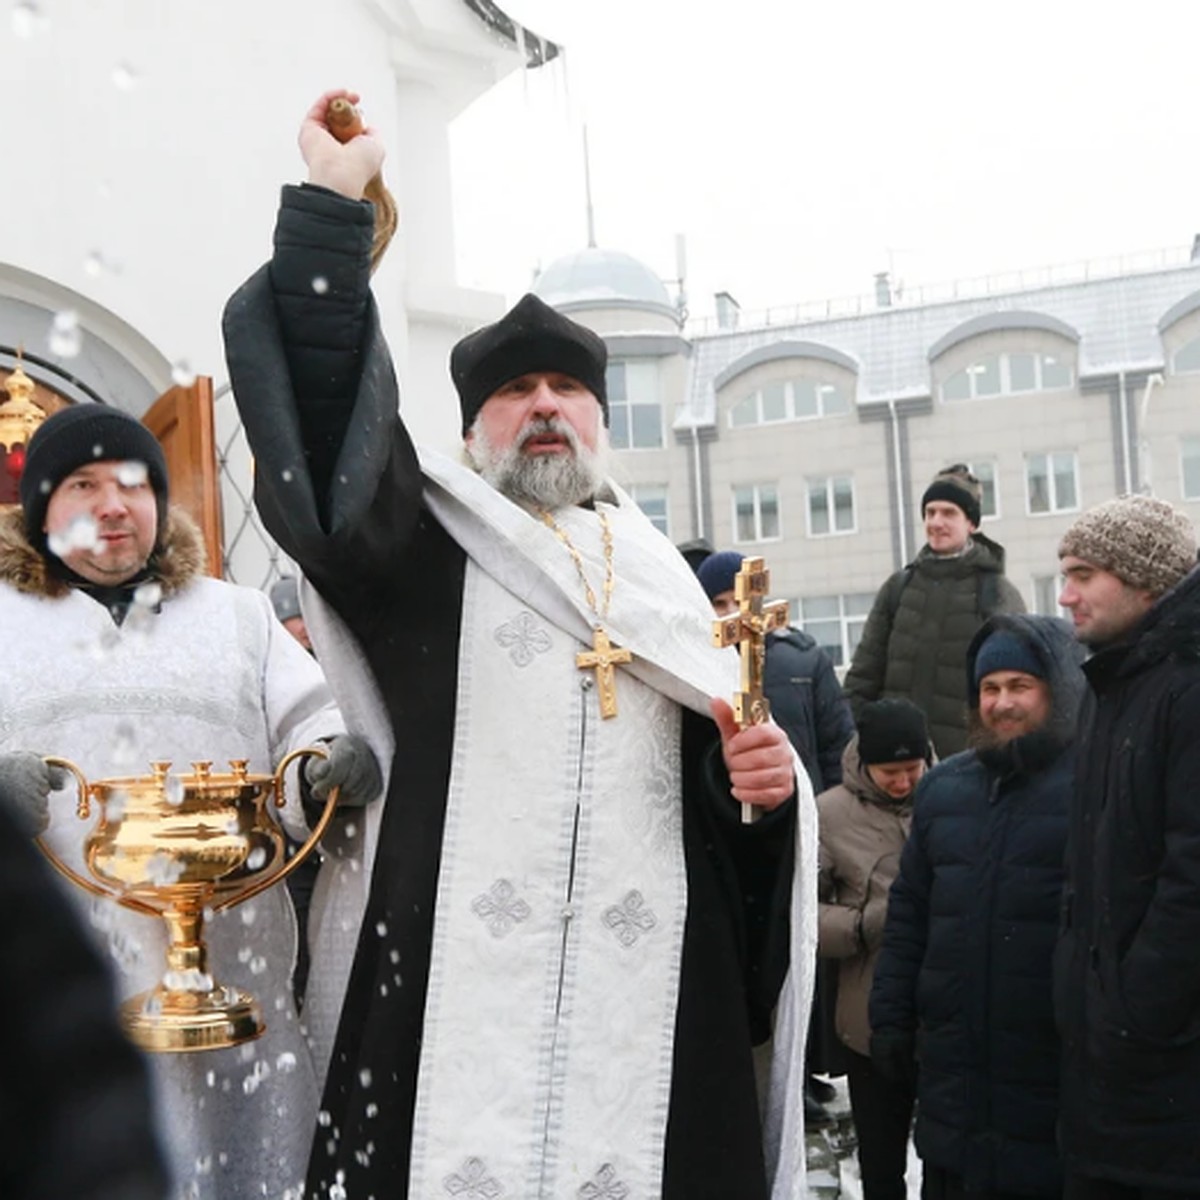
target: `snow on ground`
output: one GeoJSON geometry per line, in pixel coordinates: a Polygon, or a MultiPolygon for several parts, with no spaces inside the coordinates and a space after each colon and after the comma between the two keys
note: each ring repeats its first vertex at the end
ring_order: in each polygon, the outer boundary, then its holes
{"type": "MultiPolygon", "coordinates": [[[[809,1130],[806,1135],[808,1167],[808,1193],[812,1200],[833,1200],[838,1197],[848,1200],[863,1200],[857,1159],[856,1144],[845,1078],[828,1080],[837,1090],[838,1096],[828,1107],[836,1118],[833,1125],[809,1130]]],[[[910,1141],[906,1179],[908,1200],[919,1200],[921,1175],[920,1162],[910,1141]]]]}

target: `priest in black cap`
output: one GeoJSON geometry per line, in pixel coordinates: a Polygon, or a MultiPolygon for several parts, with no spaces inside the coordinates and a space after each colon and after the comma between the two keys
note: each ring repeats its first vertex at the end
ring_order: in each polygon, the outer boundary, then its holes
{"type": "Polygon", "coordinates": [[[362,192],[380,167],[384,150],[371,130],[342,145],[328,133],[328,105],[353,93],[328,92],[309,111],[299,137],[310,181],[283,191],[272,260],[232,297],[223,321],[231,379],[257,461],[256,498],[266,525],[304,572],[310,633],[337,694],[392,768],[385,802],[350,829],[323,869],[329,902],[316,946],[305,1015],[327,1076],[306,1196],[650,1196],[754,1200],[805,1194],[799,1078],[787,1078],[805,1029],[815,927],[815,829],[810,786],[780,729],[770,724],[739,731],[725,700],[737,687],[736,658],[711,646],[711,611],[688,566],[606,474],[606,348],[600,337],[529,294],[501,319],[457,343],[449,365],[462,408],[463,460],[415,449],[398,414],[399,394],[369,287],[373,211],[362,192]],[[765,1121],[756,1105],[750,1029],[774,1010],[780,1056],[765,1121]],[[744,825],[739,801],[762,815],[744,825]]]}

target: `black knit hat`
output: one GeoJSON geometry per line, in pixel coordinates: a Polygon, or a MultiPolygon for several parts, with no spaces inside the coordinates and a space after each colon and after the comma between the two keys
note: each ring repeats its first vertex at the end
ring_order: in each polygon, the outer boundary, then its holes
{"type": "Polygon", "coordinates": [[[487,399],[502,385],[527,373],[559,371],[578,380],[597,397],[607,426],[608,418],[605,372],[607,361],[607,346],[596,333],[562,315],[533,294],[527,294],[500,320],[461,339],[451,350],[450,367],[452,378],[461,400],[464,436],[487,399]]]}
{"type": "Polygon", "coordinates": [[[930,745],[925,716],[917,706],[904,699],[883,699],[863,705],[858,720],[858,747],[861,762],[866,765],[906,761],[916,759],[929,759],[930,745]]]}
{"type": "Polygon", "coordinates": [[[956,463],[939,471],[922,497],[921,508],[922,517],[929,502],[937,500],[946,501],[960,507],[972,525],[979,527],[981,520],[982,486],[979,480],[964,463],[956,463]]]}
{"type": "Polygon", "coordinates": [[[97,403],[79,403],[55,412],[35,432],[29,442],[19,488],[28,540],[40,553],[47,553],[44,525],[46,512],[53,492],[65,478],[86,464],[103,461],[137,461],[145,464],[149,481],[157,500],[159,540],[166,524],[169,491],[166,462],[161,445],[142,423],[120,410],[97,403]]]}
{"type": "Polygon", "coordinates": [[[697,577],[710,601],[718,595],[734,589],[736,576],[741,568],[744,557],[736,551],[726,550],[710,554],[696,570],[697,577]]]}

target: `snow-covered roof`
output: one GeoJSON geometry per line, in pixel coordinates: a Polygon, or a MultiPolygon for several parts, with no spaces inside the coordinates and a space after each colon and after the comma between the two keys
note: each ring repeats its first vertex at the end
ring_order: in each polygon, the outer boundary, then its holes
{"type": "Polygon", "coordinates": [[[1078,342],[1078,374],[1084,377],[1124,370],[1159,369],[1163,364],[1161,333],[1167,313],[1175,320],[1200,304],[1200,261],[1167,269],[917,306],[897,305],[854,316],[798,321],[750,329],[713,332],[694,337],[689,389],[674,422],[677,426],[710,425],[715,421],[715,381],[738,374],[728,369],[746,356],[787,342],[815,344],[857,363],[859,404],[930,394],[930,359],[972,334],[1003,328],[1035,328],[1055,331],[1078,342]]]}

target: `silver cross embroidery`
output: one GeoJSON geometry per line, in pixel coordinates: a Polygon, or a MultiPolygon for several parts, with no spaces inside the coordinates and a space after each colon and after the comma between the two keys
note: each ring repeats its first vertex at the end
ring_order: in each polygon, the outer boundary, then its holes
{"type": "Polygon", "coordinates": [[[495,631],[494,637],[499,645],[509,649],[510,658],[517,667],[525,667],[531,663],[535,654],[547,652],[552,646],[550,637],[538,623],[534,615],[528,611],[523,610],[495,631]]]}
{"type": "Polygon", "coordinates": [[[578,1200],[627,1200],[630,1194],[629,1188],[617,1178],[615,1168],[607,1163],[602,1165],[592,1180],[581,1187],[577,1193],[578,1200]]]}
{"type": "Polygon", "coordinates": [[[610,906],[603,914],[603,922],[615,935],[623,947],[630,948],[637,942],[641,934],[648,932],[655,927],[657,920],[652,911],[644,907],[644,899],[640,891],[634,889],[629,892],[618,905],[610,906]]]}
{"type": "Polygon", "coordinates": [[[502,1195],[504,1190],[501,1184],[487,1173],[487,1168],[482,1160],[474,1156],[465,1160],[457,1172],[450,1175],[444,1180],[444,1189],[449,1195],[461,1197],[465,1200],[494,1200],[502,1195]]]}
{"type": "Polygon", "coordinates": [[[480,894],[471,903],[471,910],[486,923],[489,933],[496,938],[502,938],[512,931],[516,925],[528,919],[532,913],[529,905],[517,896],[515,888],[509,880],[503,878],[496,881],[487,893],[480,894]]]}

